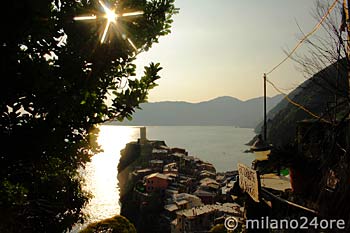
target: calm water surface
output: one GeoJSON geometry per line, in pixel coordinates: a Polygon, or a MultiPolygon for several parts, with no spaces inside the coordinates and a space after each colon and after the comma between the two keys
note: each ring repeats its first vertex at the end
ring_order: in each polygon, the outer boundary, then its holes
{"type": "MultiPolygon", "coordinates": [[[[154,140],[164,140],[169,147],[178,147],[186,149],[190,154],[203,160],[212,163],[218,171],[236,170],[238,162],[244,163],[250,165],[253,159],[253,155],[242,152],[249,148],[243,144],[247,143],[254,135],[253,129],[245,129],[226,126],[147,126],[147,138],[154,140]]],[[[117,167],[120,156],[120,150],[124,148],[127,142],[136,141],[139,137],[139,127],[103,125],[100,130],[98,141],[104,150],[102,153],[95,155],[82,173],[86,180],[86,184],[85,189],[91,192],[94,196],[83,211],[89,215],[87,223],[89,223],[108,218],[120,213],[119,198],[119,192],[117,176],[117,167]]],[[[84,226],[76,226],[72,232],[77,232],[84,226]]]]}

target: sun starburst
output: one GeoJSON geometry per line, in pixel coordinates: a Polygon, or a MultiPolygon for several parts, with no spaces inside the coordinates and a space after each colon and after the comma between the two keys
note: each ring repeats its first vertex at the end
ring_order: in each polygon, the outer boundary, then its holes
{"type": "MultiPolygon", "coordinates": [[[[99,3],[102,7],[104,14],[102,14],[102,17],[106,19],[106,23],[104,28],[100,42],[105,43],[107,35],[109,31],[111,24],[113,24],[118,31],[118,18],[136,16],[142,15],[144,13],[143,11],[139,11],[124,13],[118,14],[116,13],[116,9],[111,9],[106,6],[101,0],[99,0],[99,3]]],[[[100,16],[92,15],[88,16],[79,16],[72,18],[76,21],[95,20],[96,20],[100,18],[100,16]]],[[[132,47],[137,51],[136,47],[130,38],[124,37],[124,35],[123,34],[123,38],[125,38],[132,47]]]]}

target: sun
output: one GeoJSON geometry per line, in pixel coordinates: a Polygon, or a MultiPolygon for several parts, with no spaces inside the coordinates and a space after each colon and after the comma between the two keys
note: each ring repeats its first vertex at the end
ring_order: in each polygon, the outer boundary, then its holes
{"type": "MultiPolygon", "coordinates": [[[[103,16],[102,17],[106,19],[106,23],[104,28],[100,42],[105,43],[108,32],[111,25],[112,24],[114,24],[116,29],[118,30],[118,18],[125,17],[136,16],[143,15],[143,11],[127,12],[129,13],[116,14],[116,9],[111,9],[106,6],[101,0],[99,0],[99,4],[101,5],[104,12],[103,16]]],[[[72,18],[76,21],[93,20],[100,18],[95,15],[90,15],[92,16],[79,16],[72,18]]],[[[126,39],[133,48],[137,51],[137,49],[131,39],[126,37],[125,39],[126,39]]]]}
{"type": "Polygon", "coordinates": [[[107,33],[109,29],[110,24],[112,23],[116,24],[117,22],[117,15],[115,14],[115,10],[112,10],[105,6],[105,4],[101,1],[99,1],[99,2],[103,8],[103,9],[105,12],[105,13],[104,17],[107,18],[107,23],[106,23],[104,31],[101,39],[101,43],[104,43],[104,41],[106,37],[107,33]]]}
{"type": "Polygon", "coordinates": [[[117,17],[118,17],[116,13],[115,15],[115,10],[112,10],[107,7],[102,3],[104,2],[99,1],[99,2],[102,6],[105,12],[105,19],[106,17],[108,21],[111,22],[116,23],[117,21],[117,17]]]}

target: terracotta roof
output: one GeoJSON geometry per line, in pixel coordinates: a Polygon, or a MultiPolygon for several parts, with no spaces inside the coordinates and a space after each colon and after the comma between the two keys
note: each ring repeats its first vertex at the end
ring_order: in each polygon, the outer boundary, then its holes
{"type": "Polygon", "coordinates": [[[201,207],[196,207],[189,209],[178,211],[177,212],[178,215],[183,215],[188,218],[192,218],[203,214],[210,213],[216,211],[218,211],[234,215],[241,215],[241,210],[239,205],[231,203],[225,203],[222,205],[218,204],[199,206],[201,207]]]}
{"type": "Polygon", "coordinates": [[[148,179],[156,177],[162,179],[168,179],[168,176],[165,174],[157,173],[153,173],[151,174],[147,176],[146,175],[146,179],[148,179]]]}
{"type": "Polygon", "coordinates": [[[175,204],[168,204],[170,205],[165,205],[164,208],[165,209],[169,211],[170,212],[171,212],[175,211],[179,209],[177,205],[175,204]]]}
{"type": "Polygon", "coordinates": [[[216,195],[214,193],[202,190],[198,189],[200,190],[196,190],[193,194],[197,196],[200,196],[205,197],[203,196],[212,197],[216,195]]]}

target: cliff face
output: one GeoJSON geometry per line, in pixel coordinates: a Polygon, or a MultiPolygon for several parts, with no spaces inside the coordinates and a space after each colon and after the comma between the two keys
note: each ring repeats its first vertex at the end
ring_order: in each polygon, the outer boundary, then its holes
{"type": "Polygon", "coordinates": [[[121,199],[130,192],[134,185],[130,179],[130,175],[133,171],[135,167],[142,165],[147,159],[147,155],[150,155],[152,151],[152,148],[150,144],[142,145],[136,142],[132,142],[127,144],[125,148],[121,152],[121,157],[118,166],[118,177],[120,192],[120,197],[121,199]]]}
{"type": "MultiPolygon", "coordinates": [[[[337,69],[337,64],[333,64],[322,70],[303,83],[288,95],[290,99],[304,106],[312,112],[328,120],[330,120],[336,112],[332,109],[335,104],[335,94],[338,89],[337,103],[346,102],[344,96],[347,92],[347,79],[345,69],[345,62],[341,61],[339,64],[340,69],[337,69]]],[[[291,104],[285,99],[284,99],[269,112],[267,126],[267,136],[269,142],[276,146],[280,146],[292,142],[296,135],[296,123],[305,119],[316,119],[301,109],[291,104]]],[[[336,109],[337,119],[342,118],[350,107],[346,104],[343,104],[336,109]]],[[[255,129],[256,132],[261,133],[263,123],[261,122],[255,129]]]]}
{"type": "Polygon", "coordinates": [[[138,232],[142,233],[145,232],[163,232],[161,231],[154,231],[159,225],[159,216],[162,206],[159,202],[159,197],[155,196],[149,197],[146,195],[139,192],[135,189],[140,181],[135,178],[132,173],[138,168],[147,166],[151,158],[153,145],[165,145],[165,142],[161,141],[154,141],[151,143],[141,144],[138,142],[132,142],[127,144],[125,148],[121,152],[121,157],[118,166],[118,177],[120,193],[121,212],[120,214],[130,220],[130,222],[134,224],[138,232]],[[143,205],[146,201],[150,205],[143,205]]]}

